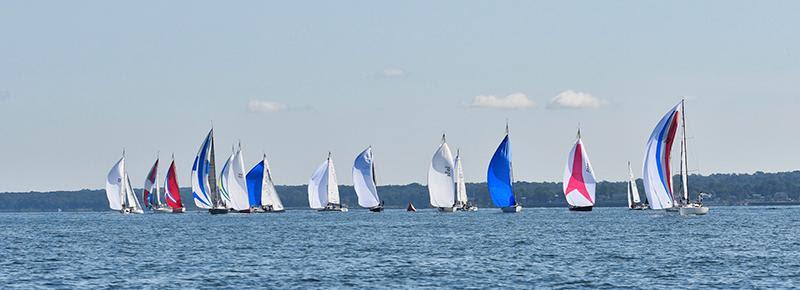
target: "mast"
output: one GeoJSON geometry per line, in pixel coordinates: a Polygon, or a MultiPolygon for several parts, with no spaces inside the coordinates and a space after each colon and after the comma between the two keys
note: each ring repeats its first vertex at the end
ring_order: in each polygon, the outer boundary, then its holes
{"type": "Polygon", "coordinates": [[[156,203],[157,207],[161,207],[161,199],[159,181],[159,177],[160,177],[158,169],[158,164],[160,160],[160,152],[157,152],[156,169],[156,174],[154,182],[155,183],[156,191],[156,203]]]}
{"type": "Polygon", "coordinates": [[[211,134],[211,143],[209,167],[208,178],[209,186],[211,187],[212,203],[215,208],[221,205],[221,199],[218,190],[217,185],[215,165],[215,159],[214,130],[212,127],[211,134]]]}
{"type": "MultiPolygon", "coordinates": [[[[509,163],[510,179],[511,185],[510,185],[512,193],[514,197],[515,202],[518,204],[516,193],[513,190],[514,179],[513,168],[513,163],[512,158],[509,158],[509,163]]],[[[511,150],[510,139],[510,133],[508,120],[506,120],[506,124],[505,129],[506,138],[508,138],[508,143],[509,151],[511,150]]]]}
{"type": "Polygon", "coordinates": [[[687,146],[686,125],[685,102],[685,97],[681,103],[682,130],[681,155],[681,174],[682,182],[683,198],[684,202],[689,203],[688,180],[688,175],[687,146]]]}

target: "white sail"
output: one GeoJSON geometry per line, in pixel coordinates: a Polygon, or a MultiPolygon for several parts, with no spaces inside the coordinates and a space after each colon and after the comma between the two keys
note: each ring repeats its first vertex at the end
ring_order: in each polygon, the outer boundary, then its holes
{"type": "Polygon", "coordinates": [[[584,146],[580,137],[580,131],[578,139],[571,150],[567,162],[563,182],[564,193],[568,204],[574,207],[584,207],[593,206],[595,203],[596,178],[584,146]]]}
{"type": "Polygon", "coordinates": [[[125,158],[123,156],[111,169],[107,175],[106,182],[106,190],[107,198],[109,203],[109,207],[114,210],[121,210],[123,202],[122,199],[124,171],[125,162],[125,158]]]}
{"type": "Polygon", "coordinates": [[[375,177],[373,156],[371,146],[359,154],[355,160],[352,171],[354,188],[358,198],[358,202],[361,207],[370,208],[376,207],[380,205],[380,201],[377,192],[375,177]]]}
{"type": "Polygon", "coordinates": [[[223,170],[223,175],[221,179],[224,180],[225,187],[230,203],[227,203],[228,206],[236,210],[246,210],[250,208],[245,175],[246,174],[244,166],[241,147],[229,161],[226,167],[226,170],[223,170]]]}
{"type": "Polygon", "coordinates": [[[630,162],[628,163],[629,171],[628,194],[629,203],[629,207],[630,207],[634,204],[642,203],[641,202],[639,192],[635,177],[634,177],[630,162]]]}
{"type": "Polygon", "coordinates": [[[142,207],[137,198],[133,189],[128,175],[125,172],[126,187],[126,191],[127,207],[132,209],[132,211],[141,211],[142,207]]]}
{"type": "Polygon", "coordinates": [[[456,203],[460,205],[467,204],[468,200],[462,163],[460,155],[460,151],[457,150],[457,154],[456,155],[454,164],[456,181],[456,203]]]}
{"type": "Polygon", "coordinates": [[[262,191],[262,204],[267,206],[271,205],[275,211],[279,211],[284,209],[282,202],[276,191],[273,180],[271,176],[271,171],[268,163],[265,156],[263,160],[264,164],[264,168],[265,172],[263,176],[262,191]]]}
{"type": "Polygon", "coordinates": [[[230,208],[232,207],[232,202],[230,198],[230,195],[228,191],[228,186],[229,180],[225,177],[230,174],[232,164],[235,156],[235,152],[232,152],[231,154],[224,164],[222,169],[220,172],[220,177],[218,180],[218,188],[220,193],[220,197],[223,204],[230,208]]]}
{"type": "Polygon", "coordinates": [[[454,207],[455,201],[455,186],[453,174],[454,162],[451,152],[443,137],[443,141],[433,156],[428,172],[427,179],[430,198],[430,202],[433,207],[446,208],[454,207]]]}
{"type": "Polygon", "coordinates": [[[329,152],[328,163],[328,183],[327,187],[328,191],[328,202],[332,204],[340,204],[338,185],[336,174],[332,159],[329,152]]]}
{"type": "Polygon", "coordinates": [[[329,169],[328,160],[326,159],[315,171],[311,177],[308,184],[308,188],[309,206],[313,209],[323,209],[328,203],[328,173],[329,169]]]}

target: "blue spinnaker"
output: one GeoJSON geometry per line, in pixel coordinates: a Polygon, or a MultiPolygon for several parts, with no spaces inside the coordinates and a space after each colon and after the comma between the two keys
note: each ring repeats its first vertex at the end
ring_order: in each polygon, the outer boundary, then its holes
{"type": "Polygon", "coordinates": [[[508,207],[517,205],[512,188],[511,150],[508,135],[506,135],[494,154],[490,162],[488,170],[487,179],[488,188],[494,204],[498,207],[508,207]]]}
{"type": "Polygon", "coordinates": [[[260,207],[262,204],[261,196],[263,183],[264,167],[264,162],[263,160],[257,164],[246,174],[246,180],[250,207],[260,207]]]}

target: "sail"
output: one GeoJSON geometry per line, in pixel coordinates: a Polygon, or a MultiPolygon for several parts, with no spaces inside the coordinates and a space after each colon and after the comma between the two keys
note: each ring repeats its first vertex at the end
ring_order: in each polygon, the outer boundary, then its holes
{"type": "Polygon", "coordinates": [[[211,188],[209,182],[209,174],[216,174],[214,173],[210,173],[210,153],[212,145],[212,138],[213,130],[210,131],[199,150],[194,160],[190,179],[192,188],[193,197],[196,207],[204,209],[209,209],[213,207],[213,197],[211,188]]]}
{"type": "Polygon", "coordinates": [[[312,209],[323,209],[328,203],[328,170],[329,172],[328,160],[326,159],[315,171],[308,183],[308,190],[309,204],[312,209]]]}
{"type": "Polygon", "coordinates": [[[131,208],[135,211],[136,210],[141,210],[142,208],[137,198],[136,197],[135,192],[132,187],[129,176],[128,176],[126,172],[125,176],[126,182],[126,199],[128,203],[125,205],[130,208],[131,208]]]}
{"type": "Polygon", "coordinates": [[[275,188],[273,180],[271,174],[271,170],[268,162],[265,155],[263,159],[265,172],[264,177],[263,184],[262,188],[263,188],[261,199],[261,204],[265,206],[272,206],[273,210],[283,210],[284,207],[280,198],[275,188]]]}
{"type": "Polygon", "coordinates": [[[260,207],[262,204],[262,194],[264,182],[264,159],[258,163],[248,172],[246,176],[248,196],[249,198],[249,203],[251,207],[260,207]]]}
{"type": "Polygon", "coordinates": [[[563,181],[563,188],[566,199],[569,205],[575,207],[586,207],[595,205],[595,199],[596,179],[583,143],[579,137],[569,153],[563,181]]]}
{"type": "Polygon", "coordinates": [[[495,152],[490,162],[487,175],[487,185],[494,204],[498,207],[509,207],[517,204],[512,188],[513,184],[513,180],[510,142],[508,133],[502,141],[495,152]]]}
{"type": "Polygon", "coordinates": [[[358,202],[361,207],[370,208],[376,207],[381,204],[377,192],[374,171],[374,167],[372,150],[371,146],[359,154],[355,159],[352,171],[354,187],[354,189],[358,198],[358,202]]]}
{"type": "Polygon", "coordinates": [[[464,174],[459,150],[458,149],[456,155],[454,164],[456,181],[456,203],[462,205],[466,204],[468,200],[466,189],[464,174]]]}
{"type": "Polygon", "coordinates": [[[232,207],[230,196],[228,189],[228,179],[226,178],[230,173],[231,169],[231,165],[236,154],[232,152],[231,156],[227,159],[222,168],[220,172],[220,177],[218,180],[218,188],[220,196],[222,203],[228,206],[228,207],[232,207]]]}
{"type": "Polygon", "coordinates": [[[453,172],[454,165],[454,161],[449,147],[443,137],[443,141],[433,156],[428,172],[427,178],[430,203],[433,207],[446,208],[453,207],[455,203],[455,188],[453,172]]]}
{"type": "Polygon", "coordinates": [[[175,209],[183,208],[182,199],[181,201],[180,191],[177,179],[175,164],[175,161],[173,160],[168,169],[165,179],[165,183],[164,187],[165,191],[165,199],[167,204],[170,208],[175,209]]]}
{"type": "Polygon", "coordinates": [[[628,187],[629,193],[629,198],[630,200],[629,205],[631,205],[631,202],[635,204],[641,203],[639,192],[635,177],[634,177],[632,169],[630,163],[628,164],[629,170],[629,189],[628,187]]]}
{"type": "Polygon", "coordinates": [[[122,210],[122,198],[124,169],[125,163],[125,159],[123,156],[111,169],[107,175],[106,182],[106,190],[107,198],[109,203],[109,207],[114,210],[122,210]]]}
{"type": "Polygon", "coordinates": [[[334,166],[333,161],[329,153],[328,162],[328,177],[327,179],[328,183],[327,187],[328,191],[328,203],[335,204],[341,204],[340,200],[338,186],[337,178],[334,166]]]}
{"type": "Polygon", "coordinates": [[[242,152],[240,147],[235,154],[227,168],[228,169],[223,177],[225,181],[228,197],[230,201],[227,205],[236,210],[246,210],[250,208],[250,205],[248,196],[242,152]]]}
{"type": "Polygon", "coordinates": [[[644,160],[643,177],[645,193],[652,209],[663,209],[672,208],[674,204],[673,195],[673,189],[670,163],[673,144],[676,136],[680,113],[679,105],[668,112],[658,123],[651,134],[647,144],[644,160]]]}
{"type": "Polygon", "coordinates": [[[158,166],[159,160],[157,159],[151,168],[148,174],[144,184],[143,191],[143,202],[146,208],[150,208],[154,206],[158,206],[160,204],[159,197],[154,194],[157,188],[158,188],[157,179],[158,166]]]}

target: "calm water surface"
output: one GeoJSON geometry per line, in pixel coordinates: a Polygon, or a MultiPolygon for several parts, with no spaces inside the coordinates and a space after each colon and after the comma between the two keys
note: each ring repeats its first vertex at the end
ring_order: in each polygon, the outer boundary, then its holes
{"type": "Polygon", "coordinates": [[[0,284],[7,288],[227,288],[253,287],[278,288],[617,288],[772,288],[800,287],[800,207],[717,207],[706,217],[682,217],[673,214],[602,207],[590,213],[575,213],[560,209],[527,208],[520,214],[503,214],[495,209],[483,209],[474,213],[441,214],[428,210],[412,213],[392,209],[378,215],[357,209],[347,213],[320,213],[307,210],[291,210],[282,214],[236,214],[213,216],[203,212],[192,212],[181,215],[123,215],[112,212],[90,213],[0,213],[0,284]]]}

